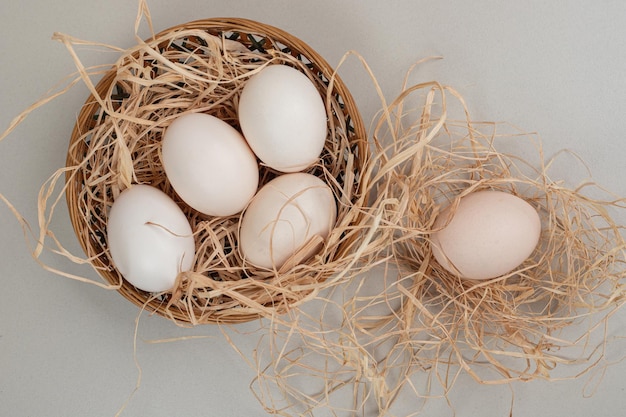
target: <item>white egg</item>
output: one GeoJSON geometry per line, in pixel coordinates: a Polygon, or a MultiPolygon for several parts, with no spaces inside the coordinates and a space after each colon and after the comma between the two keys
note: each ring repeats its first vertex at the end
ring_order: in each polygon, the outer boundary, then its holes
{"type": "MultiPolygon", "coordinates": [[[[258,267],[278,269],[316,235],[325,240],[334,226],[337,214],[337,208],[333,193],[327,184],[315,176],[305,173],[292,173],[278,176],[261,188],[244,212],[241,220],[239,238],[240,251],[245,260],[258,267]]],[[[305,260],[319,250],[319,245],[302,254],[301,260],[305,260]]]]}
{"type": "Polygon", "coordinates": [[[111,207],[107,223],[107,236],[110,252],[114,265],[126,280],[139,289],[150,292],[160,292],[169,290],[173,287],[177,275],[182,271],[189,271],[192,267],[195,254],[195,245],[191,227],[184,213],[170,197],[156,188],[146,185],[133,185],[118,196],[111,207]]]}
{"type": "Polygon", "coordinates": [[[166,129],[162,144],[162,162],[168,179],[177,193],[189,206],[202,213],[213,216],[226,216],[236,214],[244,208],[257,190],[259,178],[257,159],[240,133],[227,123],[211,115],[199,113],[191,113],[179,117],[166,129]]]}
{"type": "Polygon", "coordinates": [[[238,109],[238,116],[243,134],[254,152],[264,164],[281,172],[294,172],[301,171],[313,164],[318,160],[323,149],[327,134],[327,117],[324,103],[320,94],[313,83],[301,72],[286,65],[270,65],[251,77],[246,83],[241,94],[238,109]]]}
{"type": "Polygon", "coordinates": [[[541,231],[541,222],[537,211],[526,201],[512,194],[498,191],[485,190],[471,193],[461,199],[453,214],[453,206],[449,206],[440,213],[434,224],[435,229],[444,228],[432,234],[433,254],[439,264],[452,273],[468,279],[489,279],[504,275],[514,270],[531,255],[538,243],[541,231]]]}

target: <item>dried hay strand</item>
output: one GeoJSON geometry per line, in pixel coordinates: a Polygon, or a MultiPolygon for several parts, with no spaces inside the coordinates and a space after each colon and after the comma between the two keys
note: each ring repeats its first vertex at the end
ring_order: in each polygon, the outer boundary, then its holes
{"type": "MultiPolygon", "coordinates": [[[[105,279],[101,282],[57,271],[61,275],[118,291],[136,305],[181,324],[236,323],[285,312],[310,298],[325,285],[332,285],[328,278],[348,269],[366,248],[363,240],[369,220],[362,210],[368,199],[362,174],[369,158],[367,138],[359,112],[347,88],[330,65],[304,42],[277,28],[249,20],[234,18],[215,18],[186,23],[163,31],[144,41],[137,36],[137,45],[126,50],[57,34],[53,37],[65,45],[74,60],[78,75],[67,88],[82,80],[91,94],[80,111],[68,148],[66,167],[58,170],[42,188],[39,198],[39,234],[34,254],[37,259],[51,241],[52,250],[78,263],[89,263],[105,279]],[[176,117],[191,112],[212,114],[238,129],[237,108],[240,93],[247,79],[272,63],[289,65],[304,73],[321,93],[328,116],[328,132],[324,149],[317,163],[306,171],[324,180],[335,194],[338,208],[336,225],[316,256],[305,260],[297,253],[279,270],[260,269],[244,262],[237,248],[240,214],[226,217],[211,217],[200,214],[185,204],[169,184],[161,164],[160,143],[163,132],[176,117]],[[160,294],[147,293],[137,289],[124,280],[114,267],[107,245],[106,227],[108,210],[119,193],[133,184],[149,184],[162,190],[177,202],[190,221],[196,242],[196,255],[193,270],[179,274],[173,291],[160,294]],[[64,194],[66,198],[71,221],[86,258],[71,255],[55,237],[51,224],[54,210],[64,194]],[[121,53],[112,68],[85,68],[76,49],[85,46],[103,48],[121,53]],[[98,84],[92,83],[92,77],[102,77],[98,84]]],[[[279,174],[261,164],[259,187],[279,174]]],[[[47,97],[17,118],[4,137],[35,108],[55,97],[47,97]]],[[[135,33],[143,15],[152,26],[147,10],[141,10],[141,3],[135,33]]],[[[320,244],[319,239],[311,241],[311,245],[320,244]]]]}
{"type": "Polygon", "coordinates": [[[403,92],[382,111],[372,130],[376,170],[372,178],[373,212],[382,213],[377,236],[384,244],[363,263],[379,264],[342,286],[336,286],[282,320],[276,318],[268,327],[267,351],[257,353],[258,376],[252,388],[268,411],[281,415],[312,415],[329,410],[329,415],[420,415],[429,399],[438,398],[455,408],[452,393],[456,381],[469,377],[480,385],[509,385],[517,381],[575,379],[603,365],[610,319],[625,302],[626,246],[624,227],[615,220],[615,215],[625,216],[626,199],[617,197],[590,181],[571,187],[566,180],[551,180],[550,170],[566,152],[546,161],[538,138],[499,123],[472,121],[462,97],[452,88],[433,82],[403,87],[403,92]],[[468,193],[482,189],[500,190],[519,196],[536,208],[542,220],[542,233],[536,250],[523,264],[507,275],[484,281],[464,280],[445,270],[432,258],[431,241],[436,215],[468,193]],[[461,111],[461,118],[451,119],[453,110],[461,111]]]}

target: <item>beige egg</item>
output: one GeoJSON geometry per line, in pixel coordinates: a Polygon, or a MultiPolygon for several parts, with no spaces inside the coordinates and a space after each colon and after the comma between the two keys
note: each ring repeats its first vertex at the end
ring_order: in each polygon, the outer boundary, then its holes
{"type": "Polygon", "coordinates": [[[541,222],[537,211],[526,201],[514,195],[505,192],[485,190],[469,194],[461,199],[455,212],[452,205],[443,210],[434,223],[435,230],[445,227],[432,235],[432,249],[434,257],[441,266],[454,274],[467,279],[490,279],[507,274],[522,264],[533,252],[539,241],[541,230],[541,222]]]}
{"type": "MultiPolygon", "coordinates": [[[[322,241],[327,238],[334,225],[337,214],[336,202],[332,191],[326,183],[316,176],[306,173],[292,173],[278,176],[260,189],[244,212],[241,220],[239,236],[240,251],[245,261],[259,267],[280,269],[293,255],[303,250],[309,242],[316,238],[322,241]]],[[[299,253],[301,261],[307,259],[320,249],[320,245],[314,245],[304,253],[299,253]]]]}
{"type": "Polygon", "coordinates": [[[302,72],[287,65],[275,64],[266,67],[247,81],[241,95],[238,110],[239,121],[245,138],[254,152],[264,164],[282,172],[294,172],[301,171],[317,162],[324,147],[327,133],[327,117],[324,103],[316,87],[302,72]]]}
{"type": "Polygon", "coordinates": [[[149,292],[163,292],[172,288],[179,273],[192,269],[195,253],[195,244],[191,227],[184,213],[170,197],[158,189],[148,185],[135,184],[121,193],[114,202],[110,210],[107,225],[107,239],[113,263],[126,280],[139,289],[149,292]]]}
{"type": "Polygon", "coordinates": [[[175,119],[164,133],[162,145],[162,163],[168,179],[179,196],[194,209],[209,216],[228,216],[238,213],[246,206],[257,190],[259,178],[258,164],[255,156],[240,133],[221,119],[207,114],[197,113],[188,113],[175,119]]]}

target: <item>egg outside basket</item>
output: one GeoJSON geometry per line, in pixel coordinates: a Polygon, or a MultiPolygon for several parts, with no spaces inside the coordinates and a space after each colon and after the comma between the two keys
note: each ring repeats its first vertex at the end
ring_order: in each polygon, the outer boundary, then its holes
{"type": "MultiPolygon", "coordinates": [[[[347,88],[322,57],[302,41],[277,28],[249,20],[236,18],[213,18],[188,23],[167,29],[126,52],[112,69],[105,74],[95,88],[99,97],[92,94],[81,110],[71,137],[67,158],[66,195],[70,218],[77,236],[92,265],[108,283],[119,286],[118,292],[136,305],[182,324],[236,323],[287,311],[313,293],[331,276],[347,266],[360,237],[354,225],[365,220],[360,208],[367,200],[360,177],[369,154],[365,129],[357,108],[347,88]],[[277,271],[258,270],[244,263],[235,247],[239,215],[223,218],[211,218],[198,213],[183,203],[169,184],[160,165],[160,137],[167,125],[181,112],[198,111],[214,114],[237,128],[236,105],[242,82],[251,73],[266,63],[283,63],[298,68],[314,82],[325,101],[329,120],[329,129],[325,148],[318,163],[307,171],[324,179],[336,194],[338,205],[337,224],[318,256],[277,271]],[[107,249],[106,226],[107,213],[115,197],[131,183],[148,183],[166,192],[180,205],[192,224],[198,251],[193,272],[180,274],[173,291],[162,294],[152,294],[141,291],[124,280],[114,267],[107,249]]],[[[265,167],[261,167],[261,185],[278,174],[265,167]]]]}

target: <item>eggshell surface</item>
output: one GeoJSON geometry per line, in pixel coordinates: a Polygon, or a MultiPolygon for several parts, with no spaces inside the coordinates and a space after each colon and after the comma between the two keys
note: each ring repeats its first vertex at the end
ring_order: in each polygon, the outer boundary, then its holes
{"type": "Polygon", "coordinates": [[[191,227],[182,210],[169,196],[156,188],[146,185],[133,185],[118,196],[111,207],[107,223],[107,236],[110,252],[114,265],[126,280],[139,289],[150,292],[163,292],[171,289],[179,272],[192,269],[195,252],[195,245],[191,227]]]}
{"type": "Polygon", "coordinates": [[[455,212],[452,205],[443,210],[436,219],[434,225],[435,229],[444,228],[432,234],[432,245],[433,255],[440,265],[449,271],[464,278],[473,279],[490,279],[504,275],[512,271],[525,261],[532,253],[537,245],[541,234],[541,222],[537,211],[526,201],[512,194],[498,191],[485,190],[472,193],[462,197],[455,212]]]}
{"type": "Polygon", "coordinates": [[[301,171],[317,161],[323,149],[327,134],[327,117],[324,102],[314,84],[301,72],[286,65],[277,64],[266,67],[247,81],[241,94],[238,109],[238,116],[243,134],[254,152],[264,164],[281,172],[294,172],[301,171]]]}
{"type": "MultiPolygon", "coordinates": [[[[244,212],[241,221],[239,237],[240,250],[245,261],[259,267],[279,269],[285,262],[314,236],[319,236],[323,239],[327,238],[336,221],[337,209],[333,193],[329,186],[316,176],[305,173],[292,173],[278,176],[261,188],[244,212]]],[[[303,260],[313,255],[320,247],[313,247],[302,256],[303,260]]]]}
{"type": "Polygon", "coordinates": [[[207,114],[194,113],[181,116],[171,123],[164,133],[162,144],[162,160],[166,175],[176,192],[189,206],[202,213],[212,216],[228,216],[238,213],[246,206],[257,190],[259,178],[257,159],[240,133],[234,128],[222,120],[207,114]]]}

